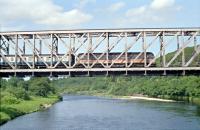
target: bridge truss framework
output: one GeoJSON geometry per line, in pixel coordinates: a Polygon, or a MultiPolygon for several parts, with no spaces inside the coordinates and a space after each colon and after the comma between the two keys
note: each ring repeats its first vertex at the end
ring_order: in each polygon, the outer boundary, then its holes
{"type": "Polygon", "coordinates": [[[145,28],[141,29],[101,29],[79,30],[65,30],[43,31],[28,31],[6,32],[0,32],[0,53],[1,59],[9,65],[10,69],[1,69],[0,72],[1,76],[16,75],[36,75],[40,76],[44,74],[51,75],[67,75],[84,73],[85,74],[104,73],[108,75],[110,73],[137,74],[140,72],[145,75],[151,73],[159,72],[161,74],[165,75],[171,72],[179,72],[184,75],[186,72],[199,74],[200,70],[200,62],[195,66],[191,66],[194,59],[200,55],[200,28],[145,28]],[[138,59],[144,53],[144,63],[143,67],[131,67],[133,63],[128,63],[127,53],[132,51],[131,50],[136,44],[141,47],[141,50],[135,59],[138,59]],[[117,45],[119,47],[120,55],[113,60],[111,64],[108,64],[109,53],[113,51],[117,45]],[[121,68],[113,68],[114,62],[120,58],[125,53],[125,67],[121,68]],[[147,53],[150,48],[157,50],[155,57],[150,63],[147,63],[147,53]],[[170,59],[166,59],[166,48],[170,46],[171,43],[176,49],[175,53],[172,55],[170,59]],[[75,64],[67,64],[63,62],[64,56],[70,56],[72,55],[76,56],[76,60],[75,64]],[[194,47],[194,51],[190,54],[189,59],[185,59],[185,48],[190,46],[192,44],[194,47]],[[97,62],[92,64],[89,63],[90,58],[89,54],[92,54],[96,52],[101,52],[102,54],[98,57],[94,56],[97,62]],[[39,58],[46,66],[46,68],[35,68],[35,57],[39,58]],[[48,50],[49,51],[45,53],[49,55],[51,64],[48,64],[42,59],[41,54],[48,50]],[[106,58],[105,62],[101,63],[102,68],[93,68],[104,54],[106,58]],[[17,63],[19,59],[25,63],[29,67],[25,68],[19,68],[17,63]],[[11,54],[15,55],[14,64],[9,62],[6,56],[11,54]],[[32,64],[26,61],[24,57],[27,54],[32,55],[32,64]],[[65,54],[63,57],[59,57],[60,51],[59,47],[61,44],[65,54]],[[80,63],[80,60],[85,56],[87,56],[88,63],[80,63]],[[181,56],[181,61],[176,65],[172,64],[181,56]],[[151,66],[153,62],[158,62],[159,57],[159,64],[155,67],[151,66]],[[61,62],[64,66],[64,68],[56,68],[61,62]],[[76,68],[76,64],[82,64],[83,68],[76,68]],[[56,58],[56,64],[54,64],[54,58],[56,58]],[[77,55],[81,52],[82,56],[77,55]]]}

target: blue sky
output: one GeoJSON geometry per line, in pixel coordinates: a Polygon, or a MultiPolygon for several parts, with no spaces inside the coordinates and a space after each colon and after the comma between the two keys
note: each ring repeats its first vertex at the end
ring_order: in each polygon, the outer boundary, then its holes
{"type": "Polygon", "coordinates": [[[200,0],[0,0],[0,30],[5,31],[16,30],[14,31],[23,30],[34,30],[57,29],[63,29],[104,28],[134,28],[157,27],[200,27],[200,0]]]}

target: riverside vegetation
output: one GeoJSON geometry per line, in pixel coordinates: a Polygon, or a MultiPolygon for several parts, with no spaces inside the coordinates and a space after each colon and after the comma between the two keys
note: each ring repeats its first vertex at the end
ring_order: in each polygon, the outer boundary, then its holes
{"type": "Polygon", "coordinates": [[[174,76],[162,77],[158,76],[146,77],[141,76],[141,77],[137,76],[135,77],[82,77],[72,78],[57,80],[52,83],[59,86],[60,86],[59,91],[64,93],[73,94],[86,94],[93,95],[116,96],[131,96],[140,94],[141,95],[146,95],[150,97],[155,97],[171,99],[180,100],[187,100],[193,102],[194,102],[200,105],[200,77],[196,76],[186,76],[182,77],[174,76]]]}
{"type": "Polygon", "coordinates": [[[0,124],[2,124],[16,117],[24,114],[29,113],[43,109],[46,105],[52,104],[56,102],[60,99],[56,94],[56,88],[51,85],[51,81],[47,78],[33,78],[28,81],[24,81],[23,79],[15,78],[17,77],[12,77],[7,81],[3,79],[0,79],[0,124]]]}

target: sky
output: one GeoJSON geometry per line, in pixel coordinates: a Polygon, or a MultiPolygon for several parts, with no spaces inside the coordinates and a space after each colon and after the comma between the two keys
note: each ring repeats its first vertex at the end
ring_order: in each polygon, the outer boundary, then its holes
{"type": "Polygon", "coordinates": [[[113,28],[135,28],[178,27],[200,27],[200,0],[0,0],[0,31],[4,31],[41,30],[51,30],[60,29],[64,30],[75,29],[90,29],[113,28]]]}

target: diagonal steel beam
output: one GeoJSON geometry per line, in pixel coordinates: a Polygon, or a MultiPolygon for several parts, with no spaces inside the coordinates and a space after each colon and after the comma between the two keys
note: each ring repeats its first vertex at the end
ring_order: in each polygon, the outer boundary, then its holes
{"type": "MultiPolygon", "coordinates": [[[[172,43],[172,42],[174,39],[175,38],[179,35],[180,32],[177,32],[173,37],[173,38],[163,44],[164,49],[165,48],[171,43],[172,43]]],[[[155,62],[158,57],[159,59],[159,56],[161,52],[161,49],[155,56],[153,60],[152,59],[148,65],[146,66],[149,67],[153,64],[151,63],[154,63],[155,62]]]]}
{"type": "Polygon", "coordinates": [[[183,44],[180,49],[176,52],[173,58],[167,63],[166,67],[170,67],[168,66],[171,65],[171,64],[177,57],[182,51],[192,40],[198,33],[197,31],[193,36],[192,36],[184,43],[183,44]]]}
{"type": "MultiPolygon", "coordinates": [[[[64,44],[67,49],[68,47],[68,49],[67,53],[63,54],[65,55],[61,57],[63,58],[58,59],[58,61],[54,66],[54,68],[57,67],[57,66],[63,59],[67,57],[67,55],[71,55],[69,54],[71,49],[62,38],[61,39],[58,35],[54,34],[58,39],[58,40],[62,41],[60,42],[64,44]]],[[[64,64],[66,68],[69,68],[69,66],[65,64],[64,64]]],[[[69,59],[68,57],[68,61],[70,62],[69,59]]]]}
{"type": "MultiPolygon", "coordinates": [[[[155,44],[155,42],[161,33],[162,32],[158,32],[153,40],[148,44],[147,45],[146,49],[147,49],[153,45],[154,42],[155,44]]],[[[143,53],[144,52],[140,52],[133,60],[133,61],[131,61],[131,62],[128,66],[128,68],[131,67],[134,62],[132,62],[135,60],[137,60],[143,53]]]]}
{"type": "MultiPolygon", "coordinates": [[[[18,53],[17,55],[26,63],[27,66],[28,64],[29,68],[33,68],[31,66],[19,52],[18,53]]],[[[16,47],[11,45],[13,44],[10,44],[14,51],[15,49],[19,50],[22,54],[23,52],[23,50],[18,47],[19,48],[14,48],[16,47]]],[[[17,44],[11,39],[10,41],[14,44],[13,45],[17,44]]],[[[11,43],[6,39],[3,35],[3,38],[5,38],[7,42],[11,43]]]]}
{"type": "Polygon", "coordinates": [[[5,56],[6,55],[4,55],[1,53],[0,52],[1,57],[7,62],[12,69],[16,69],[15,68],[5,56]]]}
{"type": "MultiPolygon", "coordinates": [[[[41,57],[38,50],[35,48],[34,47],[29,39],[26,39],[26,40],[22,37],[21,37],[24,42],[26,42],[29,47],[33,50],[34,50],[34,52],[40,60],[44,63],[47,68],[49,68],[49,66],[43,59],[42,57],[41,59],[41,57]]],[[[19,36],[20,36],[20,35],[19,34],[19,36]]]]}
{"type": "Polygon", "coordinates": [[[81,47],[82,47],[88,39],[88,36],[87,38],[86,33],[85,33],[80,37],[82,40],[80,42],[79,38],[74,34],[72,35],[74,35],[77,40],[78,38],[78,43],[81,43],[74,52],[75,54],[80,48],[81,47]],[[84,36],[86,36],[85,40],[83,41],[84,36]]]}
{"type": "Polygon", "coordinates": [[[196,49],[195,53],[193,55],[184,66],[187,67],[190,65],[195,58],[196,57],[199,55],[200,51],[200,47],[199,45],[196,49]]]}
{"type": "Polygon", "coordinates": [[[125,53],[125,51],[131,50],[129,49],[136,43],[138,43],[136,42],[140,39],[142,32],[140,32],[137,36],[132,43],[131,42],[125,50],[124,48],[124,52],[123,50],[120,55],[115,59],[114,59],[109,67],[111,67],[115,62],[117,60],[125,53]]]}
{"type": "MultiPolygon", "coordinates": [[[[42,42],[45,43],[45,44],[51,52],[52,50],[53,52],[53,54],[57,57],[55,58],[60,59],[58,55],[55,53],[54,52],[51,47],[51,45],[49,45],[46,41],[42,42]]],[[[68,67],[63,61],[59,61],[62,62],[63,65],[67,68],[68,67]]],[[[41,40],[43,40],[39,35],[35,35],[41,40]]],[[[55,66],[50,66],[53,68],[55,68],[55,66]]]]}
{"type": "MultiPolygon", "coordinates": [[[[122,34],[121,32],[120,35],[119,34],[116,40],[116,41],[113,42],[109,48],[109,52],[123,39],[122,34]]],[[[96,60],[92,65],[92,68],[98,61],[99,63],[100,58],[102,58],[105,53],[107,53],[108,50],[107,49],[97,58],[97,62],[96,60]]],[[[106,60],[102,62],[104,63],[102,64],[105,69],[106,66],[104,64],[106,60]]],[[[107,62],[108,62],[108,61],[107,60],[107,62]]],[[[109,67],[109,66],[108,65],[108,67],[109,67]]]]}

